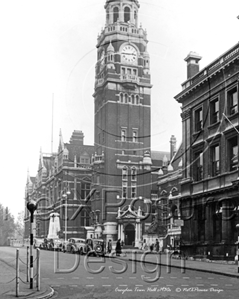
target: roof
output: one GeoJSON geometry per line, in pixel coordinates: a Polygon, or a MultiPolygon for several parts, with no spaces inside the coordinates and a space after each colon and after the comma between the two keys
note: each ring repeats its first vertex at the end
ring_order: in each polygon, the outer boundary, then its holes
{"type": "Polygon", "coordinates": [[[166,151],[158,151],[152,150],[151,153],[151,159],[154,160],[163,161],[164,156],[165,156],[169,159],[167,160],[170,160],[170,152],[166,151]]]}

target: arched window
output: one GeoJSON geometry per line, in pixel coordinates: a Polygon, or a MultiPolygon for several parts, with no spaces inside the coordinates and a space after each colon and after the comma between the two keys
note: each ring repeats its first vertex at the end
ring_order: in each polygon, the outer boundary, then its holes
{"type": "Polygon", "coordinates": [[[139,102],[139,97],[140,96],[136,95],[136,103],[138,106],[139,102]]]}
{"type": "Polygon", "coordinates": [[[128,101],[128,96],[129,95],[125,94],[125,102],[127,105],[128,101]]]}
{"type": "Polygon", "coordinates": [[[120,102],[123,103],[124,99],[122,98],[124,98],[122,93],[121,95],[120,93],[120,102]]]}
{"type": "Polygon", "coordinates": [[[114,7],[113,12],[113,19],[114,23],[117,22],[117,21],[119,17],[119,11],[118,7],[114,7]]]}
{"type": "Polygon", "coordinates": [[[125,7],[124,12],[124,21],[126,24],[129,20],[130,22],[130,8],[129,7],[125,7]]]}
{"type": "Polygon", "coordinates": [[[133,95],[131,95],[131,101],[134,106],[135,103],[135,96],[133,95]]]}

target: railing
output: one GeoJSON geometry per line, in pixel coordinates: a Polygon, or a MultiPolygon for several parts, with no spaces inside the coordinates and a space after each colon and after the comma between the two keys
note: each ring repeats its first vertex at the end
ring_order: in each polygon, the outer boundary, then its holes
{"type": "Polygon", "coordinates": [[[102,30],[100,35],[98,37],[98,42],[100,42],[104,35],[107,34],[117,31],[117,32],[121,32],[127,34],[129,34],[127,33],[143,36],[146,40],[147,36],[147,31],[142,28],[137,28],[128,24],[127,25],[120,23],[116,23],[109,25],[102,30]]]}

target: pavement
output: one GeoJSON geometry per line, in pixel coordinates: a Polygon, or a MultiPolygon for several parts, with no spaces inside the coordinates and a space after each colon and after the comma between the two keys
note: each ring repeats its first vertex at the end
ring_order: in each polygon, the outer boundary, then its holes
{"type": "MultiPolygon", "coordinates": [[[[158,263],[167,267],[170,272],[170,268],[177,268],[199,271],[223,275],[232,277],[239,278],[238,267],[237,263],[224,261],[213,261],[202,259],[197,259],[189,258],[185,260],[179,257],[166,254],[147,253],[146,255],[143,251],[137,251],[136,255],[128,250],[123,250],[121,256],[122,259],[132,261],[143,261],[152,264],[158,263]]],[[[48,284],[41,282],[40,291],[37,290],[35,281],[33,289],[30,289],[30,283],[27,282],[26,273],[23,267],[20,270],[19,278],[20,280],[18,298],[16,295],[16,279],[15,260],[9,261],[5,261],[0,258],[0,299],[12,299],[16,298],[25,299],[50,299],[54,294],[54,290],[48,284]]],[[[105,256],[109,258],[109,255],[105,256]]]]}
{"type": "Polygon", "coordinates": [[[48,299],[52,297],[55,291],[48,285],[44,283],[41,283],[40,290],[41,291],[37,291],[36,283],[34,280],[33,289],[30,289],[30,284],[27,280],[26,275],[26,271],[25,273],[21,267],[19,274],[19,291],[17,297],[16,288],[16,278],[15,259],[10,261],[4,261],[0,259],[0,299],[12,299],[16,298],[23,299],[48,299]]]}
{"type": "Polygon", "coordinates": [[[140,253],[135,257],[126,250],[123,250],[121,256],[128,260],[141,262],[142,261],[153,264],[159,264],[167,267],[169,271],[171,267],[172,268],[178,268],[186,270],[186,269],[191,270],[217,274],[237,278],[239,278],[239,274],[238,272],[239,268],[237,262],[233,261],[215,261],[207,259],[181,258],[178,256],[167,253],[167,254],[163,253],[159,254],[155,253],[149,253],[148,252],[146,256],[143,251],[139,251],[140,253]],[[156,260],[158,256],[158,261],[156,260]]]}

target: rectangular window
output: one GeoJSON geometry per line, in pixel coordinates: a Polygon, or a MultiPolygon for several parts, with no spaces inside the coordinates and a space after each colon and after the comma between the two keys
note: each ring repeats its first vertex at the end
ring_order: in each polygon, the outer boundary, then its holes
{"type": "Polygon", "coordinates": [[[124,142],[126,141],[126,129],[122,129],[121,132],[121,141],[124,142]]]}
{"type": "Polygon", "coordinates": [[[230,171],[236,170],[238,167],[238,139],[237,137],[233,137],[228,141],[229,151],[229,161],[230,171]]]}
{"type": "Polygon", "coordinates": [[[238,94],[236,86],[235,88],[231,89],[233,90],[228,91],[227,97],[228,101],[228,109],[229,115],[232,115],[238,112],[238,94]]]}
{"type": "Polygon", "coordinates": [[[200,151],[196,153],[195,154],[195,158],[194,156],[195,163],[194,161],[195,179],[197,181],[201,181],[203,178],[203,153],[204,152],[200,151]]]}
{"type": "Polygon", "coordinates": [[[212,176],[216,176],[218,175],[220,170],[219,169],[220,164],[219,161],[220,157],[219,156],[219,145],[218,145],[211,147],[211,153],[212,169],[212,176]]]}
{"type": "Polygon", "coordinates": [[[131,198],[136,198],[136,184],[132,184],[131,189],[131,198]]]}
{"type": "Polygon", "coordinates": [[[202,108],[200,108],[196,110],[195,113],[195,132],[197,132],[201,130],[202,128],[202,108]]]}
{"type": "Polygon", "coordinates": [[[211,125],[216,123],[219,122],[219,102],[218,97],[217,99],[212,101],[210,104],[210,123],[211,125]]]}
{"type": "Polygon", "coordinates": [[[82,182],[81,185],[81,198],[82,200],[86,199],[86,198],[90,191],[90,188],[91,184],[86,182],[82,182]]]}
{"type": "Polygon", "coordinates": [[[123,183],[122,190],[122,196],[123,198],[127,198],[127,183],[123,183]]]}
{"type": "Polygon", "coordinates": [[[137,177],[135,176],[137,175],[136,170],[134,167],[131,171],[131,179],[132,181],[136,181],[137,177]]]}

